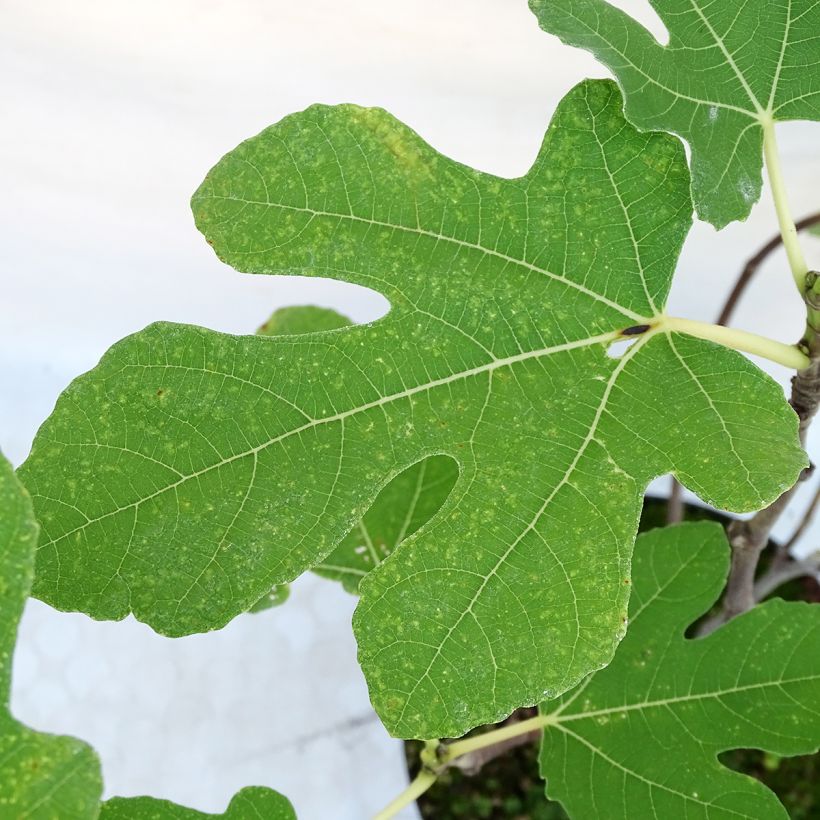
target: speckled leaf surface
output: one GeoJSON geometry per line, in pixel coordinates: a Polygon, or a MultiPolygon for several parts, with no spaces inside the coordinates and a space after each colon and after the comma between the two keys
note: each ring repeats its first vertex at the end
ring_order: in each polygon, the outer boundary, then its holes
{"type": "MultiPolygon", "coordinates": [[[[413,534],[440,509],[453,487],[458,476],[458,464],[447,456],[431,456],[405,469],[386,485],[362,518],[324,561],[312,568],[320,576],[340,582],[349,593],[356,594],[363,577],[395,551],[401,541],[413,534]]],[[[279,309],[257,330],[258,334],[271,336],[332,330],[353,325],[349,318],[331,309],[308,306],[293,306],[279,309]]],[[[258,602],[250,611],[260,611],[284,602],[281,584],[258,602]]]]}
{"type": "MultiPolygon", "coordinates": [[[[362,518],[324,561],[312,568],[315,573],[331,580],[339,581],[348,592],[356,595],[362,578],[396,549],[403,539],[414,533],[440,509],[453,487],[458,475],[458,463],[445,456],[431,456],[405,469],[387,484],[362,518]]],[[[259,335],[273,336],[332,330],[353,325],[353,321],[332,309],[309,306],[295,306],[278,309],[257,331],[259,335]]],[[[288,599],[287,585],[278,585],[251,608],[250,612],[258,612],[284,603],[288,599]]]]}
{"type": "Polygon", "coordinates": [[[251,613],[259,613],[282,605],[289,600],[291,592],[291,588],[290,584],[276,584],[254,603],[247,611],[251,613]]]}
{"type": "Polygon", "coordinates": [[[763,124],[770,121],[820,120],[820,5],[814,0],[738,0],[734,2],[695,0],[650,0],[669,31],[669,45],[661,45],[641,24],[606,0],[529,0],[541,26],[568,44],[586,49],[611,70],[624,90],[627,118],[641,129],[673,131],[689,143],[692,151],[692,191],[699,217],[719,227],[747,216],[761,192],[763,124]]]}
{"type": "Polygon", "coordinates": [[[8,709],[13,651],[19,623],[33,578],[37,530],[30,501],[6,460],[0,454],[0,683],[2,703],[0,710],[0,817],[39,820],[89,820],[97,816],[99,798],[102,788],[99,761],[89,746],[71,737],[49,735],[32,731],[14,720],[8,709]]]}
{"type": "Polygon", "coordinates": [[[314,306],[294,306],[277,309],[257,330],[257,335],[266,336],[295,335],[305,333],[334,330],[352,325],[352,321],[347,317],[331,309],[314,306]]]}
{"type": "Polygon", "coordinates": [[[266,788],[258,787],[249,787],[242,790],[235,795],[224,813],[218,814],[205,813],[163,800],[149,797],[113,798],[103,803],[99,816],[100,820],[207,820],[218,818],[225,820],[296,820],[296,815],[289,801],[278,793],[266,788]]]}
{"type": "MultiPolygon", "coordinates": [[[[292,306],[276,310],[256,331],[257,335],[266,336],[274,336],[331,330],[351,325],[351,321],[346,317],[331,309],[314,306],[292,306]]],[[[276,584],[247,610],[252,613],[258,613],[284,604],[290,598],[290,584],[276,584]]]]}
{"type": "Polygon", "coordinates": [[[733,620],[705,639],[684,639],[685,629],[712,606],[723,589],[729,565],[729,548],[720,525],[698,522],[651,532],[638,538],[635,548],[629,630],[610,665],[561,698],[541,705],[541,713],[550,717],[542,745],[541,766],[549,797],[560,800],[573,818],[607,817],[611,820],[698,818],[705,820],[772,819],[789,817],[775,795],[757,780],[730,770],[717,761],[719,752],[755,747],[782,756],[811,753],[820,747],[820,606],[774,599],[733,620]]]}
{"type": "Polygon", "coordinates": [[[132,613],[165,634],[177,635],[220,627],[267,591],[323,561],[366,512],[382,488],[403,470],[432,455],[450,456],[459,464],[459,479],[440,512],[363,580],[354,625],[373,703],[391,733],[407,736],[453,736],[567,689],[609,660],[624,630],[631,551],[644,487],[655,476],[671,471],[704,499],[734,511],[759,508],[793,483],[806,460],[797,443],[796,419],[775,383],[733,351],[666,331],[660,318],[678,253],[691,223],[688,172],[681,144],[667,135],[641,134],[623,120],[621,96],[612,82],[585,82],[562,100],[531,172],[513,181],[470,170],[442,156],[382,110],[316,106],[284,120],[233,150],[211,171],[192,201],[197,224],[222,259],[242,271],[330,276],[376,289],[390,300],[391,312],[376,323],[313,334],[235,337],[188,326],[157,324],[117,344],[93,371],[73,382],[40,432],[24,470],[43,526],[36,593],[50,603],[109,619],[132,613]],[[650,325],[620,359],[606,352],[626,327],[650,325]]]}
{"type": "Polygon", "coordinates": [[[378,566],[407,538],[415,533],[440,510],[455,485],[459,473],[458,464],[448,456],[432,456],[408,468],[390,481],[364,516],[324,561],[314,567],[313,571],[324,577],[341,582],[346,590],[354,594],[358,593],[360,584],[365,575],[378,566]]]}

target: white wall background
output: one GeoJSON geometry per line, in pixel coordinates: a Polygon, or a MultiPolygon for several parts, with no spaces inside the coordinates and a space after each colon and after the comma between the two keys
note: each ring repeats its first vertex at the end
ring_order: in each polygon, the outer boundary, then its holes
{"type": "MultiPolygon", "coordinates": [[[[69,380],[92,366],[110,344],[156,319],[190,322],[225,331],[249,332],[277,306],[306,303],[336,307],[359,321],[374,318],[387,309],[382,297],[359,287],[323,280],[242,276],[220,264],[193,227],[187,200],[210,166],[235,144],[283,116],[315,102],[353,102],[386,107],[444,153],[485,171],[516,176],[528,169],[558,99],[583,76],[605,76],[593,60],[541,32],[522,0],[145,0],[0,0],[0,177],[2,181],[0,258],[0,445],[17,464],[25,457],[34,433],[69,380]]],[[[299,582],[288,605],[260,616],[243,616],[218,633],[171,641],[134,622],[104,625],[31,602],[24,618],[15,664],[13,708],[18,717],[40,729],[77,734],[93,743],[102,757],[107,795],[149,793],[217,812],[243,784],[271,785],[288,794],[306,820],[365,818],[401,789],[405,777],[399,744],[387,738],[369,707],[349,623],[354,602],[332,584],[310,578],[299,582]]],[[[719,233],[697,224],[684,251],[670,312],[711,321],[743,260],[775,228],[774,214],[765,197],[748,221],[719,233]]],[[[791,342],[800,334],[801,313],[781,254],[769,264],[737,314],[736,324],[791,342]]],[[[798,216],[820,208],[819,124],[782,125],[779,134],[794,211],[798,216]]],[[[620,5],[662,32],[645,0],[619,0],[620,5]]],[[[820,241],[809,248],[814,264],[820,266],[820,241]]],[[[766,369],[784,383],[788,374],[773,365],[766,369]]]]}

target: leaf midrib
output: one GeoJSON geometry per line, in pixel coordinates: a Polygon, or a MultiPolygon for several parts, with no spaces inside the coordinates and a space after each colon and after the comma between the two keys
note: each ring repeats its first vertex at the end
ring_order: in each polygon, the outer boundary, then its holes
{"type": "MultiPolygon", "coordinates": [[[[298,427],[285,432],[254,447],[220,460],[202,469],[186,475],[146,496],[94,518],[86,518],[85,523],[52,539],[41,543],[40,548],[50,546],[85,529],[95,523],[130,509],[137,508],[142,504],[180,486],[186,482],[249,456],[253,456],[282,441],[318,426],[343,420],[362,412],[464,379],[529,360],[577,349],[611,343],[620,337],[620,331],[611,331],[606,333],[549,347],[521,353],[499,359],[389,395],[330,416],[312,420],[298,427]]],[[[125,365],[122,369],[135,368],[143,370],[154,369],[167,369],[168,365],[134,365],[125,365]]],[[[122,452],[142,455],[123,446],[122,452]]],[[[201,372],[209,372],[215,375],[223,375],[213,371],[208,371],[203,368],[201,372]]],[[[38,493],[33,494],[39,498],[50,498],[38,493]]],[[[60,499],[48,499],[62,503],[60,499]]],[[[97,446],[90,444],[74,446],[97,446]]],[[[165,465],[169,470],[174,471],[170,466],[165,465]]]]}
{"type": "MultiPolygon", "coordinates": [[[[209,194],[202,199],[217,199],[270,208],[274,208],[307,214],[314,217],[353,221],[379,228],[405,232],[434,239],[438,241],[450,243],[494,257],[509,264],[520,266],[528,270],[545,276],[573,289],[637,322],[645,319],[640,314],[560,274],[555,273],[537,265],[476,243],[417,227],[417,228],[355,215],[313,209],[306,207],[259,200],[251,200],[238,197],[209,194]]],[[[224,253],[228,256],[254,256],[267,253],[278,249],[284,245],[276,245],[252,251],[229,250],[224,253]]]]}
{"type": "Polygon", "coordinates": [[[773,680],[716,690],[648,701],[620,705],[616,707],[585,712],[571,713],[554,713],[556,719],[546,722],[546,728],[553,726],[558,727],[562,723],[620,714],[626,712],[644,710],[670,706],[674,704],[716,699],[742,692],[809,682],[820,681],[820,676],[816,675],[798,677],[773,680]]]}
{"type": "MultiPolygon", "coordinates": [[[[657,782],[627,767],[607,754],[601,749],[593,744],[584,737],[562,726],[556,726],[560,731],[585,746],[595,755],[599,756],[613,767],[651,787],[657,788],[682,798],[686,801],[692,802],[705,807],[708,813],[709,808],[715,805],[713,801],[706,801],[690,794],[671,787],[663,783],[657,782]]],[[[737,816],[745,820],[749,820],[748,814],[721,806],[720,810],[737,816]]],[[[655,818],[659,816],[654,813],[655,818]]]]}
{"type": "MultiPolygon", "coordinates": [[[[407,696],[396,723],[400,725],[414,695],[418,688],[424,680],[432,680],[430,673],[436,661],[440,658],[444,647],[467,615],[473,615],[474,622],[481,628],[478,619],[473,613],[473,608],[481,597],[491,578],[495,577],[526,535],[533,530],[549,505],[560,490],[566,485],[591,442],[595,439],[596,432],[612,391],[619,377],[629,362],[652,337],[655,333],[651,331],[638,340],[621,358],[608,380],[592,421],[584,439],[562,477],[551,490],[539,509],[528,523],[498,558],[495,564],[483,579],[468,604],[437,645],[425,672],[420,676],[407,696]]],[[[577,640],[581,630],[577,599],[575,596],[572,581],[563,563],[545,541],[545,546],[552,554],[557,566],[561,569],[567,586],[573,591],[573,603],[576,626],[576,640],[572,648],[572,654],[566,665],[567,670],[573,670],[577,640]]],[[[491,652],[495,664],[495,659],[491,652]]]]}
{"type": "MultiPolygon", "coordinates": [[[[610,42],[605,40],[607,46],[622,59],[628,68],[636,72],[650,84],[673,96],[699,106],[706,106],[724,109],[738,113],[756,120],[758,119],[756,112],[734,105],[715,100],[707,100],[687,95],[674,88],[664,84],[641,68],[620,49],[610,42]]],[[[598,37],[603,37],[600,32],[587,25],[585,21],[565,10],[568,16],[572,18],[578,25],[585,28],[598,37]]],[[[636,20],[629,15],[625,14],[631,22],[637,24],[636,20]]],[[[668,45],[664,47],[658,46],[665,50],[669,49],[668,45]]]]}
{"type": "MultiPolygon", "coordinates": [[[[708,18],[695,0],[690,0],[690,4],[693,9],[707,29],[735,75],[749,99],[754,109],[754,113],[758,119],[763,115],[763,108],[758,100],[745,76],[735,61],[732,54],[714,28],[708,18]]],[[[785,40],[788,36],[788,26],[786,31],[785,40]]]]}
{"type": "MultiPolygon", "coordinates": [[[[713,101],[690,96],[677,89],[664,84],[641,68],[620,49],[610,42],[606,44],[624,61],[627,66],[653,85],[675,97],[695,105],[720,108],[748,116],[754,120],[759,127],[763,127],[768,119],[776,119],[775,101],[793,23],[804,15],[792,18],[793,7],[792,0],[786,0],[786,9],[787,17],[780,49],[767,104],[765,109],[751,87],[745,75],[736,62],[734,57],[701,8],[694,0],[689,0],[692,9],[706,27],[716,46],[721,52],[751,104],[751,109],[719,101],[713,101]]],[[[592,29],[582,20],[567,10],[566,13],[579,25],[588,29],[597,36],[602,37],[599,31],[592,29]]],[[[633,24],[639,25],[633,16],[623,13],[633,24]]],[[[676,51],[669,46],[657,46],[664,51],[676,51]]],[[[694,50],[684,45],[679,50],[684,52],[694,50]]],[[[794,99],[800,99],[820,92],[812,92],[812,94],[800,96],[794,99]]]]}

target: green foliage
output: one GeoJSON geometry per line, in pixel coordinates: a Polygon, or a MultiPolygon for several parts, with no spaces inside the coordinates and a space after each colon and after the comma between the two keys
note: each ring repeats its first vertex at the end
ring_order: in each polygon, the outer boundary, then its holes
{"type": "Polygon", "coordinates": [[[669,45],[663,46],[633,18],[604,0],[529,0],[541,26],[569,44],[588,50],[615,74],[625,94],[627,118],[639,128],[675,132],[690,144],[692,152],[692,192],[699,216],[719,228],[736,219],[744,219],[761,193],[763,127],[774,121],[820,119],[820,7],[815,0],[708,2],[700,0],[650,0],[669,31],[669,45]]]}
{"type": "Polygon", "coordinates": [[[295,812],[287,799],[272,790],[259,787],[244,788],[234,796],[225,812],[218,815],[205,813],[179,806],[168,801],[147,797],[125,798],[114,798],[103,803],[98,820],[207,820],[211,818],[221,818],[228,820],[296,820],[295,812]]]}
{"type": "MultiPolygon", "coordinates": [[[[362,578],[395,550],[403,539],[413,534],[439,510],[453,488],[458,475],[458,464],[447,456],[431,456],[405,469],[384,487],[363,517],[325,560],[312,568],[315,573],[328,579],[340,581],[348,592],[356,594],[362,578]]],[[[256,333],[269,336],[315,332],[352,326],[351,320],[332,310],[308,306],[278,309],[256,333]]],[[[288,596],[281,593],[287,587],[281,584],[256,604],[251,611],[259,611],[284,602],[288,596]]]]}
{"type": "Polygon", "coordinates": [[[448,456],[431,456],[400,473],[381,491],[366,514],[324,561],[314,567],[313,571],[324,577],[340,581],[349,592],[356,594],[364,576],[391,555],[403,540],[416,532],[439,511],[452,490],[458,476],[458,464],[448,456]]]}
{"type": "Polygon", "coordinates": [[[212,170],[192,201],[197,224],[221,258],[241,271],[331,276],[377,289],[391,301],[391,312],[377,323],[307,335],[235,337],[187,326],[158,323],[114,346],[95,369],[70,385],[39,434],[23,472],[43,527],[34,593],[53,605],[107,619],[133,614],[167,635],[219,628],[271,589],[322,563],[398,473],[434,454],[456,459],[460,478],[439,513],[364,580],[354,625],[374,705],[390,731],[401,736],[453,736],[567,689],[609,660],[625,628],[630,559],[643,490],[652,477],[671,471],[708,502],[734,510],[758,509],[791,485],[806,461],[796,437],[796,419],[775,383],[733,351],[667,331],[662,314],[677,255],[691,222],[688,172],[680,143],[669,136],[640,133],[623,121],[621,96],[611,82],[584,82],[561,102],[532,171],[514,181],[478,173],[443,157],[382,110],[316,106],[285,120],[239,146],[212,170]],[[607,347],[633,326],[650,326],[620,359],[607,356],[607,347]]]}
{"type": "MultiPolygon", "coordinates": [[[[674,266],[691,224],[693,195],[699,215],[719,227],[746,216],[761,190],[761,151],[765,150],[793,276],[802,288],[806,266],[792,236],[774,142],[775,121],[820,118],[820,3],[811,0],[719,2],[651,0],[671,33],[667,47],[606,0],[529,0],[543,28],[597,55],[621,84],[585,81],[561,101],[532,170],[516,180],[471,171],[442,156],[381,109],[313,106],[241,144],[214,167],[191,201],[197,225],[220,258],[243,273],[327,276],[376,289],[391,301],[386,318],[360,327],[330,309],[280,309],[252,336],[231,336],[184,325],[156,324],[120,343],[63,394],[23,469],[41,526],[34,593],[53,605],[103,618],[138,617],[168,636],[217,629],[241,612],[266,610],[287,600],[290,580],[310,569],[361,595],[353,623],[374,705],[390,732],[403,737],[451,737],[540,701],[542,718],[502,730],[507,739],[544,723],[540,762],[549,790],[576,818],[786,817],[773,792],[723,763],[747,747],[763,748],[762,768],[777,773],[781,760],[819,747],[820,608],[777,600],[758,606],[703,640],[685,639],[685,630],[714,604],[724,586],[728,558],[725,538],[714,524],[690,524],[643,535],[636,550],[631,601],[632,550],[643,492],[651,478],[670,472],[712,505],[736,511],[760,510],[793,484],[805,463],[794,414],[774,383],[735,352],[674,331],[699,326],[664,314],[674,266]],[[691,178],[680,141],[655,129],[677,134],[691,145],[691,178]]],[[[82,742],[32,732],[12,719],[5,704],[0,715],[0,816],[101,820],[293,819],[293,809],[282,795],[255,786],[238,792],[223,815],[209,815],[149,797],[100,799],[99,762],[82,742]]],[[[0,680],[7,705],[12,650],[22,607],[31,586],[37,529],[28,497],[0,458],[0,680]]],[[[531,805],[527,787],[521,792],[453,802],[451,814],[517,812],[563,816],[556,804],[531,805]]],[[[778,361],[805,367],[804,352],[745,334],[744,350],[779,349],[778,361]]],[[[494,740],[442,746],[442,767],[494,740]]],[[[403,805],[436,777],[430,770],[393,805],[403,805]]]]}
{"type": "Polygon", "coordinates": [[[279,584],[273,586],[270,590],[251,606],[248,611],[252,613],[258,613],[284,604],[290,597],[290,584],[279,584]]]}
{"type": "MultiPolygon", "coordinates": [[[[418,800],[418,807],[423,820],[500,820],[505,817],[514,820],[567,820],[567,816],[559,803],[545,799],[543,781],[539,773],[537,744],[529,742],[509,750],[482,765],[479,773],[466,773],[455,767],[446,769],[431,788],[418,800]]],[[[421,744],[417,741],[407,741],[405,748],[411,773],[417,768],[421,744]]],[[[535,712],[534,708],[525,711],[535,712]]]]}
{"type": "Polygon", "coordinates": [[[820,760],[816,754],[783,758],[767,753],[751,750],[739,750],[723,754],[720,758],[721,762],[733,769],[752,776],[766,784],[778,797],[783,804],[790,820],[813,820],[820,815],[820,760]]]}
{"type": "Polygon", "coordinates": [[[719,525],[697,522],[640,535],[635,549],[629,631],[609,667],[591,676],[573,692],[540,707],[548,721],[542,745],[541,766],[549,796],[562,802],[573,817],[642,818],[787,818],[777,798],[757,780],[731,771],[718,763],[717,754],[730,749],[761,748],[782,756],[815,752],[820,744],[820,712],[816,709],[820,675],[820,607],[774,599],[733,620],[705,639],[686,640],[683,631],[710,607],[723,589],[728,567],[729,547],[719,525]]]}
{"type": "Polygon", "coordinates": [[[257,335],[266,336],[296,335],[306,333],[332,330],[350,326],[352,322],[346,317],[331,309],[309,306],[297,306],[277,309],[266,322],[257,329],[257,335]]]}
{"type": "MultiPolygon", "coordinates": [[[[0,455],[0,698],[0,818],[36,820],[93,820],[98,817],[108,820],[167,820],[193,820],[197,818],[216,817],[152,798],[117,798],[100,805],[102,786],[99,759],[88,745],[73,738],[34,732],[13,719],[8,710],[12,658],[18,624],[33,578],[37,528],[30,500],[5,459],[0,455]]],[[[295,815],[286,798],[268,789],[252,787],[237,793],[223,817],[227,820],[257,820],[262,817],[278,820],[295,820],[295,815]]]]}
{"type": "Polygon", "coordinates": [[[102,788],[99,761],[89,746],[71,737],[60,737],[32,731],[13,719],[8,711],[12,658],[18,625],[34,574],[34,557],[37,538],[37,528],[29,498],[15,477],[8,462],[0,454],[0,704],[0,817],[36,820],[77,820],[95,817],[102,788]]]}
{"type": "MultiPolygon", "coordinates": [[[[351,324],[350,320],[333,310],[312,306],[298,306],[278,309],[256,331],[257,335],[266,336],[288,335],[337,329],[351,324]]],[[[250,607],[249,612],[256,613],[281,605],[290,598],[290,584],[276,584],[255,603],[250,607]]]]}

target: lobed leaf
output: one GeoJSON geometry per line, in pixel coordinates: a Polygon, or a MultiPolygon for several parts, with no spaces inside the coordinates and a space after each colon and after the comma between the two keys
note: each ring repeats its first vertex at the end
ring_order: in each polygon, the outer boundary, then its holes
{"type": "Polygon", "coordinates": [[[236,337],[187,326],[158,323],[112,347],[95,370],[70,385],[41,431],[24,470],[42,526],[36,594],[54,605],[109,619],[132,613],[165,634],[178,635],[221,627],[271,588],[324,561],[392,479],[431,455],[449,456],[459,464],[459,479],[440,512],[363,580],[354,626],[374,705],[390,731],[400,736],[453,736],[561,692],[609,660],[624,630],[631,552],[644,488],[653,477],[671,471],[709,503],[734,510],[758,509],[791,485],[806,462],[797,440],[797,420],[776,384],[737,353],[667,331],[662,314],[678,252],[692,221],[688,172],[681,145],[670,136],[639,133],[623,119],[621,96],[611,82],[584,82],[562,100],[531,172],[514,181],[472,171],[442,156],[382,110],[317,106],[280,122],[232,151],[211,171],[192,201],[197,223],[222,259],[242,271],[330,276],[377,289],[391,301],[391,312],[374,324],[292,336],[236,337]],[[637,340],[620,359],[608,355],[608,346],[624,336],[637,340]]]}
{"type": "Polygon", "coordinates": [[[8,709],[13,651],[19,623],[32,581],[37,534],[37,527],[29,498],[15,477],[8,462],[0,455],[0,704],[0,817],[36,820],[84,820],[96,817],[98,801],[102,788],[99,761],[90,747],[74,738],[35,732],[14,720],[8,709]]]}
{"type": "MultiPolygon", "coordinates": [[[[340,582],[350,594],[357,594],[362,578],[395,551],[401,541],[413,534],[439,510],[452,490],[458,475],[458,464],[447,456],[431,456],[405,469],[385,486],[362,518],[324,561],[314,566],[312,571],[323,577],[340,582]]],[[[271,336],[332,330],[353,325],[350,319],[330,309],[309,306],[279,308],[256,333],[271,336]]],[[[250,610],[258,611],[283,603],[288,597],[282,594],[283,586],[277,586],[250,610]]]]}
{"type": "MultiPolygon", "coordinates": [[[[278,309],[256,331],[257,335],[272,336],[331,330],[350,325],[350,320],[333,310],[314,306],[295,306],[278,309]]],[[[249,612],[258,613],[284,604],[290,598],[290,584],[276,584],[249,608],[249,612]]]]}
{"type": "Polygon", "coordinates": [[[318,575],[341,582],[347,591],[356,594],[364,577],[390,556],[404,540],[414,534],[440,510],[456,483],[459,471],[457,463],[447,456],[431,456],[406,469],[383,488],[364,516],[323,562],[316,565],[312,570],[318,575]]]}
{"type": "Polygon", "coordinates": [[[739,0],[735,3],[698,0],[649,0],[669,31],[669,45],[662,45],[633,18],[605,0],[529,0],[541,27],[566,43],[589,51],[615,75],[624,93],[627,118],[641,129],[671,131],[691,145],[692,193],[699,216],[719,228],[732,221],[746,218],[761,192],[763,127],[775,121],[820,120],[820,5],[814,0],[739,0]]]}
{"type": "Polygon", "coordinates": [[[609,667],[589,677],[577,690],[540,706],[547,719],[540,759],[549,797],[560,800],[573,817],[642,818],[702,818],[706,820],[735,820],[739,818],[788,818],[774,794],[754,778],[732,771],[718,762],[718,754],[731,749],[758,748],[783,756],[811,753],[820,747],[820,653],[820,606],[774,599],[729,622],[706,639],[684,639],[685,629],[712,606],[725,584],[730,552],[720,525],[700,522],[650,532],[637,538],[633,567],[634,584],[628,632],[609,667]]]}

